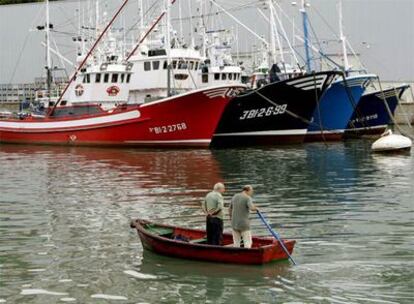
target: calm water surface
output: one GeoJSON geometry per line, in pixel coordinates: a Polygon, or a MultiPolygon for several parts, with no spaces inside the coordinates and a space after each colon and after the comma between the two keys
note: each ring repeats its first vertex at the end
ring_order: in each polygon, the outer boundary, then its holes
{"type": "MultiPolygon", "coordinates": [[[[301,146],[263,149],[158,151],[39,147],[0,145],[0,303],[293,303],[414,303],[414,155],[384,156],[370,154],[370,141],[351,141],[337,144],[309,144],[301,146]],[[299,266],[292,266],[287,262],[275,263],[262,267],[224,265],[178,260],[144,252],[135,231],[129,228],[130,218],[141,217],[191,227],[203,227],[204,221],[198,206],[204,195],[216,181],[224,181],[227,186],[226,201],[246,183],[254,184],[255,200],[277,231],[286,238],[294,238],[298,241],[294,254],[299,266]]],[[[252,214],[252,228],[255,235],[269,235],[256,216],[252,214]]]]}

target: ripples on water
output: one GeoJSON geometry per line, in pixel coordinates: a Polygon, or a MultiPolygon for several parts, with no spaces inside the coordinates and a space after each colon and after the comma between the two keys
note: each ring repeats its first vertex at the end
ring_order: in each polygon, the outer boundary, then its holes
{"type": "MultiPolygon", "coordinates": [[[[412,303],[414,287],[413,252],[414,247],[413,206],[414,156],[391,156],[371,155],[369,142],[352,141],[338,144],[308,144],[303,146],[265,149],[156,151],[15,146],[9,145],[0,146],[0,303],[50,303],[67,302],[90,303],[162,303],[222,303],[226,302],[243,303],[253,302],[270,303],[304,302],[311,303],[412,303]],[[256,191],[255,200],[272,224],[284,237],[298,239],[294,255],[300,266],[295,267],[283,262],[260,267],[238,266],[193,262],[163,257],[143,251],[135,232],[129,229],[129,218],[142,217],[192,227],[205,225],[198,206],[204,195],[216,181],[224,181],[227,186],[226,201],[245,184],[253,184],[256,191]]],[[[263,235],[269,234],[256,218],[251,216],[254,234],[263,235]]]]}

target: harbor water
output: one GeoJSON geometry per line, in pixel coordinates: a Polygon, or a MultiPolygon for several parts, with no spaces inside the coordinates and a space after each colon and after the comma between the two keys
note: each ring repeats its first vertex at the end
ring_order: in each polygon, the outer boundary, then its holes
{"type": "MultiPolygon", "coordinates": [[[[414,303],[414,155],[373,155],[370,150],[371,140],[356,140],[337,143],[317,143],[288,147],[210,150],[136,150],[0,145],[0,303],[298,303],[414,303]],[[181,260],[144,252],[137,235],[129,226],[130,219],[139,217],[187,227],[205,227],[199,206],[204,196],[218,180],[227,185],[226,202],[246,184],[252,184],[255,190],[254,200],[271,224],[283,237],[298,240],[293,255],[299,266],[294,266],[287,261],[261,266],[238,266],[181,260]]],[[[251,214],[253,235],[270,235],[257,217],[251,214]]],[[[229,231],[229,220],[226,216],[225,229],[229,231]]]]}

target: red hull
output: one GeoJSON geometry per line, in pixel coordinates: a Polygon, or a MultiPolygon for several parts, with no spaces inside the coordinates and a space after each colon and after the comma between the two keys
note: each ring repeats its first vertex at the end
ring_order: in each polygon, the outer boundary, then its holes
{"type": "MultiPolygon", "coordinates": [[[[223,246],[217,246],[180,241],[165,237],[150,232],[143,226],[151,223],[144,220],[136,220],[130,225],[136,228],[144,248],[162,255],[186,259],[223,263],[242,264],[262,264],[277,260],[285,260],[289,258],[276,240],[268,238],[263,238],[253,237],[253,246],[251,249],[226,246],[232,244],[232,236],[229,234],[224,234],[223,239],[223,246]]],[[[173,235],[184,237],[191,239],[201,239],[205,237],[206,232],[202,230],[190,229],[157,224],[157,226],[174,230],[173,235]]],[[[296,241],[290,240],[285,240],[284,244],[291,255],[296,241]]]]}
{"type": "Polygon", "coordinates": [[[0,142],[7,143],[37,144],[74,145],[125,146],[157,146],[208,147],[225,107],[233,95],[233,90],[240,90],[242,86],[224,86],[200,90],[185,94],[168,98],[158,101],[135,106],[129,106],[123,109],[119,108],[111,112],[104,112],[100,114],[82,116],[75,118],[27,118],[22,120],[16,119],[0,120],[0,142]]]}

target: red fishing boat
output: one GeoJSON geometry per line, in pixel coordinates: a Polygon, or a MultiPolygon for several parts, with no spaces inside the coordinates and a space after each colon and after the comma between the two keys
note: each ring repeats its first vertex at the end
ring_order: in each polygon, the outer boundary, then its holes
{"type": "MultiPolygon", "coordinates": [[[[278,241],[272,238],[260,237],[253,237],[252,249],[232,247],[232,235],[227,233],[223,235],[223,241],[221,246],[210,245],[206,244],[206,232],[203,230],[184,228],[154,223],[146,220],[138,219],[131,222],[131,227],[136,229],[141,240],[143,247],[148,250],[164,255],[179,258],[223,263],[244,264],[262,264],[278,260],[285,260],[289,258],[280,245],[278,241]]],[[[284,244],[290,254],[292,253],[295,244],[295,240],[284,240],[284,244]]]]}
{"type": "Polygon", "coordinates": [[[222,86],[208,89],[202,89],[138,105],[130,105],[124,104],[105,111],[99,104],[91,104],[56,107],[52,115],[41,117],[28,116],[24,117],[10,117],[0,119],[0,142],[5,143],[74,145],[138,146],[189,146],[208,147],[225,107],[236,91],[243,86],[222,86]]]}
{"type": "MultiPolygon", "coordinates": [[[[223,112],[230,99],[244,89],[243,85],[227,85],[191,90],[171,90],[168,80],[167,90],[160,89],[150,94],[147,90],[145,95],[134,94],[134,83],[145,80],[148,75],[143,73],[150,61],[145,61],[145,67],[135,62],[128,61],[141,44],[166,13],[162,13],[141,39],[128,57],[116,48],[110,49],[111,57],[102,51],[92,55],[107,32],[128,1],[125,0],[93,44],[87,54],[78,57],[79,64],[66,86],[57,99],[48,98],[47,112],[43,116],[35,115],[17,115],[0,119],[0,143],[78,145],[115,146],[149,146],[208,147],[223,112]],[[134,65],[139,67],[134,70],[137,77],[132,77],[134,65]],[[140,97],[131,99],[132,94],[140,97]]],[[[160,69],[160,60],[152,62],[158,76],[167,74],[169,80],[174,72],[174,61],[170,64],[170,56],[165,61],[166,69],[160,69]]],[[[164,53],[169,54],[170,39],[166,40],[164,53]]]]}

